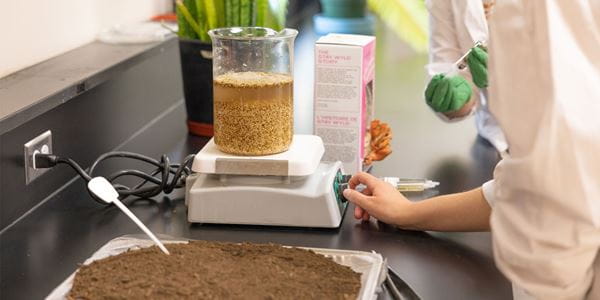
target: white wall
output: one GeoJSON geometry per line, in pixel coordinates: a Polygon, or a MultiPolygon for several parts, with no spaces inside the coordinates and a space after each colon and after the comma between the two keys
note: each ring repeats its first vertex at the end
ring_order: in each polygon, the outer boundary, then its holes
{"type": "Polygon", "coordinates": [[[0,0],[0,11],[3,15],[0,19],[0,78],[19,70],[65,52],[94,40],[97,33],[102,29],[118,23],[123,24],[145,20],[157,14],[169,11],[171,7],[171,0],[0,0]]]}

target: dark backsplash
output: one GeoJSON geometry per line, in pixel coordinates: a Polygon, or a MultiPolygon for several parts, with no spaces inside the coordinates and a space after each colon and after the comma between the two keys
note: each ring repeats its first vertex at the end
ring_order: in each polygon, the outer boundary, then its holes
{"type": "Polygon", "coordinates": [[[53,168],[29,184],[25,184],[23,144],[46,130],[52,131],[54,153],[74,159],[85,167],[89,166],[96,157],[105,152],[113,150],[162,113],[181,101],[182,93],[179,54],[176,39],[170,39],[161,45],[162,50],[156,55],[139,59],[121,71],[115,72],[111,78],[99,85],[15,128],[0,135],[0,231],[13,222],[62,186],[75,176],[73,171],[65,166],[53,168]]]}

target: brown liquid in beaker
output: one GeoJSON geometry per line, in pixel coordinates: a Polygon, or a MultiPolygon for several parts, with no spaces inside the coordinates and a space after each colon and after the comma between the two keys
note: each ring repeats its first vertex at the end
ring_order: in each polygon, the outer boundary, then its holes
{"type": "Polygon", "coordinates": [[[216,146],[223,152],[240,155],[263,155],[279,153],[287,150],[292,140],[293,132],[293,81],[291,76],[283,74],[258,72],[238,72],[220,75],[215,78],[213,83],[214,101],[214,138],[216,146]]]}

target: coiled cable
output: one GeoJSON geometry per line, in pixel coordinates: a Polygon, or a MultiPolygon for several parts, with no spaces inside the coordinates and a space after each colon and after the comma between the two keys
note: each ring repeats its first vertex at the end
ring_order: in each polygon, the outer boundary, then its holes
{"type": "MultiPolygon", "coordinates": [[[[112,151],[104,154],[97,158],[92,164],[87,173],[77,162],[69,158],[64,158],[51,154],[38,154],[34,156],[37,168],[49,168],[59,164],[66,164],[76,171],[81,178],[88,182],[94,177],[94,173],[103,161],[114,158],[126,158],[136,160],[154,166],[154,169],[150,172],[145,172],[135,169],[126,169],[115,172],[105,177],[115,188],[118,192],[121,200],[131,196],[138,198],[150,198],[162,193],[169,194],[174,190],[185,186],[185,180],[187,176],[191,174],[190,164],[193,160],[195,155],[189,155],[179,164],[172,164],[167,155],[162,155],[159,160],[137,153],[122,151],[112,151]],[[141,182],[132,187],[116,182],[119,178],[128,176],[141,179],[141,182]]],[[[107,203],[95,197],[92,198],[100,204],[107,205],[107,203]]]]}

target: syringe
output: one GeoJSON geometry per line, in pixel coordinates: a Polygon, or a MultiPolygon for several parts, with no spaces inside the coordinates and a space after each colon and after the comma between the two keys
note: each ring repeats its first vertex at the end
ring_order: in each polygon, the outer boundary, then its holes
{"type": "Polygon", "coordinates": [[[401,192],[421,192],[427,189],[438,187],[437,186],[441,183],[427,179],[404,179],[396,177],[384,177],[380,179],[396,187],[397,190],[401,192]]]}
{"type": "Polygon", "coordinates": [[[468,56],[472,51],[473,47],[478,47],[480,46],[485,47],[485,42],[481,41],[476,41],[472,48],[471,48],[465,53],[455,62],[452,64],[450,70],[444,73],[445,74],[450,75],[454,72],[461,70],[467,67],[467,63],[466,60],[468,56]]]}
{"type": "MultiPolygon", "coordinates": [[[[381,180],[390,184],[395,187],[398,191],[403,192],[421,192],[425,190],[437,187],[441,183],[427,179],[407,179],[395,177],[380,177],[381,180]]],[[[356,188],[356,190],[362,191],[366,186],[359,184],[356,188]]],[[[347,182],[350,179],[351,175],[344,175],[343,181],[347,182]]],[[[347,183],[342,183],[342,190],[347,188],[347,183]]]]}

